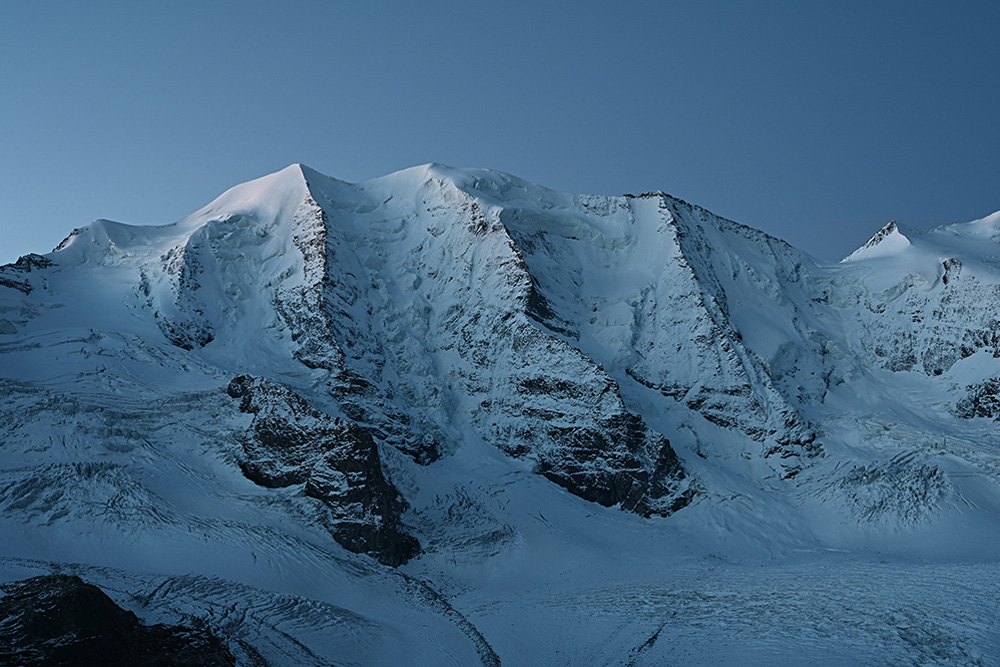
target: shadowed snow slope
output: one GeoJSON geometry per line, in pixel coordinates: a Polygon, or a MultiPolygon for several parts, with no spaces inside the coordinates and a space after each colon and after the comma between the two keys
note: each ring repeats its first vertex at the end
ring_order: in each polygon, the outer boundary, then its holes
{"type": "Polygon", "coordinates": [[[242,664],[716,664],[743,660],[749,664],[998,664],[996,563],[1000,538],[1000,215],[920,233],[891,223],[840,264],[826,265],[776,239],[659,192],[615,197],[558,193],[498,172],[430,164],[352,185],[299,165],[233,188],[199,211],[169,226],[137,227],[101,220],[73,232],[55,251],[0,268],[0,583],[55,572],[78,575],[148,623],[205,624],[242,664]]]}

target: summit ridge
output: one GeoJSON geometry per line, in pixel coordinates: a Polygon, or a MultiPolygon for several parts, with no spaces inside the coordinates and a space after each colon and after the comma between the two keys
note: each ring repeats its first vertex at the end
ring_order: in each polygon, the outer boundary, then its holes
{"type": "Polygon", "coordinates": [[[919,636],[936,636],[939,663],[1000,654],[994,629],[1000,513],[1000,214],[922,233],[889,223],[842,263],[826,264],[769,235],[660,192],[618,197],[557,192],[504,173],[430,163],[359,183],[342,182],[299,164],[232,188],[196,212],[167,226],[143,227],[101,220],[76,230],[56,249],[0,268],[0,583],[71,572],[150,624],[205,625],[241,664],[539,664],[556,659],[656,665],[683,654],[697,664],[734,659],[745,649],[769,656],[779,628],[801,625],[818,657],[837,650],[849,662],[926,663],[927,647],[883,632],[877,620],[919,604],[908,580],[940,594],[935,611],[907,621],[919,636]],[[702,620],[716,617],[748,627],[749,649],[702,620]],[[944,589],[965,577],[984,592],[962,603],[948,598],[944,589]],[[683,586],[713,577],[735,593],[693,594],[683,586]],[[846,574],[858,571],[886,583],[882,599],[846,574]],[[760,600],[778,600],[770,618],[759,619],[760,600]]]}

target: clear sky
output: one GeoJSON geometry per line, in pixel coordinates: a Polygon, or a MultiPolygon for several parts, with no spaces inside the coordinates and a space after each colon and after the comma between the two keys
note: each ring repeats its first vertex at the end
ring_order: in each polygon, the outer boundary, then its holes
{"type": "Polygon", "coordinates": [[[0,2],[0,264],[27,252],[47,252],[74,228],[101,217],[136,224],[166,224],[192,212],[231,186],[300,161],[341,180],[361,180],[429,161],[499,169],[559,190],[617,195],[659,189],[775,235],[823,259],[840,259],[891,218],[921,228],[982,217],[1000,208],[1000,2],[694,2],[436,2],[99,2],[0,2]]]}

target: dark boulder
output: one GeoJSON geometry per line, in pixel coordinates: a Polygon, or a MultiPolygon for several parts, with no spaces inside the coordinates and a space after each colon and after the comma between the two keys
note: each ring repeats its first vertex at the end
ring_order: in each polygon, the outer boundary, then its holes
{"type": "Polygon", "coordinates": [[[119,607],[99,588],[70,575],[46,575],[1,586],[4,595],[0,600],[0,664],[28,667],[42,666],[105,667],[187,667],[234,666],[236,661],[220,639],[204,629],[161,625],[144,625],[133,613],[119,607]]]}

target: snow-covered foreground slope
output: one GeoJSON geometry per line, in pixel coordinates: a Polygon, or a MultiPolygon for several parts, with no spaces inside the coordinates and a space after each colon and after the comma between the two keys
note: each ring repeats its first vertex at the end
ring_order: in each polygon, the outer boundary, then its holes
{"type": "Polygon", "coordinates": [[[426,165],[363,183],[347,184],[295,165],[229,191],[203,209],[171,226],[135,227],[101,220],[76,231],[56,250],[0,269],[0,582],[56,571],[76,574],[149,622],[208,624],[243,664],[804,664],[1000,664],[997,569],[1000,531],[1000,215],[919,234],[891,224],[839,265],[824,265],[776,239],[660,193],[615,198],[557,193],[501,173],[426,165]]]}

